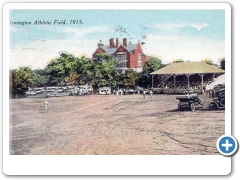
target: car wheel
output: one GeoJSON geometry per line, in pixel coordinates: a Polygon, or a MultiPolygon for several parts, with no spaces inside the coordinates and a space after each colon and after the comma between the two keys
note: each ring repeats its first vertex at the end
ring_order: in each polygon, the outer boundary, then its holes
{"type": "Polygon", "coordinates": [[[182,109],[180,104],[178,104],[178,110],[181,111],[182,109]]]}
{"type": "Polygon", "coordinates": [[[195,104],[193,103],[190,104],[190,109],[191,111],[195,111],[195,104]]]}
{"type": "Polygon", "coordinates": [[[211,102],[209,105],[210,110],[211,109],[216,109],[214,110],[218,109],[218,106],[215,102],[211,102]]]}
{"type": "Polygon", "coordinates": [[[225,98],[221,98],[223,99],[219,99],[221,100],[219,102],[221,106],[225,107],[225,98]]]}

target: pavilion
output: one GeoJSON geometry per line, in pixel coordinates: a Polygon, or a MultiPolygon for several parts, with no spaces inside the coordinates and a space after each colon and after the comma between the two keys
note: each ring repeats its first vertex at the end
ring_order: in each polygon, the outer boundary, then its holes
{"type": "Polygon", "coordinates": [[[158,70],[151,73],[152,77],[152,88],[153,86],[153,77],[156,75],[162,76],[162,78],[163,80],[166,75],[169,77],[173,76],[174,78],[174,90],[176,90],[176,76],[183,75],[185,75],[187,78],[187,89],[191,88],[190,87],[189,78],[191,75],[195,75],[198,74],[201,79],[201,90],[203,93],[203,79],[204,75],[208,74],[212,74],[213,76],[219,74],[224,74],[225,72],[225,71],[213,65],[206,64],[206,63],[201,61],[199,62],[188,62],[172,63],[158,70]]]}

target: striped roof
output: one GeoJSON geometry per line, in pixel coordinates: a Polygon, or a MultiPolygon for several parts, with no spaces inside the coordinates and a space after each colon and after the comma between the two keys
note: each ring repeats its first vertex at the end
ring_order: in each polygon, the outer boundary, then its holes
{"type": "Polygon", "coordinates": [[[213,65],[206,64],[206,63],[201,61],[199,62],[186,62],[176,63],[172,63],[167,66],[157,70],[157,71],[151,73],[152,75],[157,74],[187,74],[210,73],[225,73],[225,71],[213,65]]]}

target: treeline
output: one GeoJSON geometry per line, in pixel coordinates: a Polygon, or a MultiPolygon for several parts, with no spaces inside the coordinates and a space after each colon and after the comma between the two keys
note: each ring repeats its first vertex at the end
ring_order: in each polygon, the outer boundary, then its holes
{"type": "MultiPolygon", "coordinates": [[[[117,69],[117,62],[114,58],[103,53],[99,54],[99,60],[96,62],[94,62],[89,58],[84,55],[81,55],[77,57],[73,55],[66,52],[60,52],[58,57],[51,59],[47,65],[44,69],[39,69],[33,70],[29,67],[21,67],[17,69],[11,70],[9,74],[10,86],[10,95],[14,96],[19,95],[24,95],[29,87],[60,86],[68,84],[69,85],[78,85],[91,84],[95,91],[100,87],[105,86],[109,86],[113,88],[121,87],[126,88],[135,88],[138,86],[144,88],[151,86],[151,78],[150,73],[159,69],[165,66],[162,62],[160,58],[153,55],[152,56],[148,56],[142,72],[137,72],[131,69],[129,69],[124,73],[120,70],[117,69]]],[[[225,69],[225,58],[220,58],[220,68],[225,69]]],[[[204,62],[208,64],[213,64],[213,60],[207,58],[202,60],[204,62]]],[[[180,63],[185,61],[181,59],[176,59],[171,63],[180,63]]]]}
{"type": "Polygon", "coordinates": [[[117,61],[110,56],[103,54],[98,62],[94,62],[89,58],[83,55],[76,57],[73,55],[66,52],[60,52],[58,57],[50,60],[50,61],[44,69],[33,70],[29,67],[21,67],[17,69],[11,70],[9,74],[10,86],[10,94],[14,96],[17,95],[24,95],[29,87],[59,86],[67,84],[70,85],[75,85],[92,84],[94,90],[96,90],[100,87],[105,86],[109,86],[114,88],[119,87],[130,88],[134,88],[138,86],[143,87],[147,87],[151,85],[151,80],[150,73],[162,67],[161,59],[157,57],[153,56],[148,57],[142,72],[137,72],[129,68],[124,74],[121,70],[117,70],[117,61]]]}

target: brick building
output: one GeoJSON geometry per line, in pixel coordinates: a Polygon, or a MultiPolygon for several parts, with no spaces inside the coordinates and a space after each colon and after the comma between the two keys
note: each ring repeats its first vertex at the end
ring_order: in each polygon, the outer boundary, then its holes
{"type": "Polygon", "coordinates": [[[123,38],[123,42],[121,43],[120,43],[118,38],[116,38],[116,43],[114,43],[114,38],[109,39],[109,45],[104,45],[101,40],[98,44],[98,48],[96,50],[92,55],[93,60],[97,61],[98,59],[98,53],[105,53],[114,57],[118,62],[118,64],[117,69],[122,70],[132,69],[138,72],[141,72],[144,65],[146,61],[146,56],[143,52],[142,50],[140,41],[139,40],[137,44],[132,44],[131,42],[127,43],[127,38],[123,38]]]}

